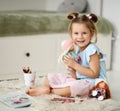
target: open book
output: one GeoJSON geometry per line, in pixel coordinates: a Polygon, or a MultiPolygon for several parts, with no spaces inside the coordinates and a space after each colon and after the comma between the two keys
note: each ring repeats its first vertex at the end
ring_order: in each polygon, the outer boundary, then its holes
{"type": "Polygon", "coordinates": [[[33,100],[33,98],[25,93],[26,92],[19,91],[15,91],[17,92],[11,92],[6,94],[0,95],[0,101],[7,105],[8,106],[15,108],[25,107],[31,105],[33,100]]]}

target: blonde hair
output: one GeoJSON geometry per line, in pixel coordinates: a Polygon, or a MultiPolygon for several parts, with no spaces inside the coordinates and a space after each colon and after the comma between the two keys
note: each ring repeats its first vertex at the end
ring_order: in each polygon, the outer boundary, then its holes
{"type": "Polygon", "coordinates": [[[90,31],[91,34],[95,36],[95,39],[94,43],[98,42],[97,41],[97,29],[95,24],[98,20],[97,16],[95,14],[81,15],[80,17],[78,13],[70,13],[67,17],[70,21],[71,19],[71,21],[68,28],[68,33],[69,31],[70,36],[72,36],[72,24],[75,23],[85,24],[90,31]]]}

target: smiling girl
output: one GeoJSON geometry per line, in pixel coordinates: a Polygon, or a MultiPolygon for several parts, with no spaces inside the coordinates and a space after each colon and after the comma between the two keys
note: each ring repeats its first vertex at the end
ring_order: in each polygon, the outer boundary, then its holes
{"type": "Polygon", "coordinates": [[[105,80],[106,80],[106,75],[105,60],[105,56],[103,52],[95,45],[95,42],[97,42],[97,30],[95,24],[98,20],[97,16],[95,14],[81,15],[81,16],[77,13],[72,13],[68,15],[68,19],[70,20],[70,24],[68,30],[72,40],[74,43],[75,44],[74,49],[75,53],[81,58],[81,62],[76,62],[74,58],[72,56],[68,55],[64,56],[63,60],[66,66],[70,68],[70,74],[57,73],[53,74],[48,74],[43,85],[41,86],[36,86],[32,87],[25,92],[28,94],[34,96],[38,96],[43,94],[47,94],[51,93],[56,94],[62,96],[72,97],[81,96],[88,96],[90,89],[94,86],[96,78],[101,78],[105,80]]]}

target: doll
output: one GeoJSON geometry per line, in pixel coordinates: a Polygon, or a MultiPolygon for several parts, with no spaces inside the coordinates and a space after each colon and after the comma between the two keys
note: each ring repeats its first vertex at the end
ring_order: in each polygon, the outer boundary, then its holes
{"type": "Polygon", "coordinates": [[[97,98],[98,100],[102,100],[111,98],[110,90],[108,85],[107,85],[106,81],[105,81],[102,79],[97,79],[94,87],[90,90],[89,95],[89,96],[93,98],[97,98]]]}
{"type": "MultiPolygon", "coordinates": [[[[63,62],[64,57],[65,55],[69,55],[73,57],[77,62],[81,62],[81,60],[80,56],[78,56],[75,52],[74,48],[74,44],[72,40],[64,40],[61,44],[61,45],[63,52],[60,56],[58,60],[58,62],[63,62]]],[[[67,69],[69,69],[68,67],[67,69]]]]}

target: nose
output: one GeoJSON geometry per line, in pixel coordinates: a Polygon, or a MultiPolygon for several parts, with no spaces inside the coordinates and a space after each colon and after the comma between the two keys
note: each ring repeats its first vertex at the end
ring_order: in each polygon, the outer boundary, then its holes
{"type": "Polygon", "coordinates": [[[83,38],[83,34],[80,33],[78,36],[78,38],[83,38]]]}

